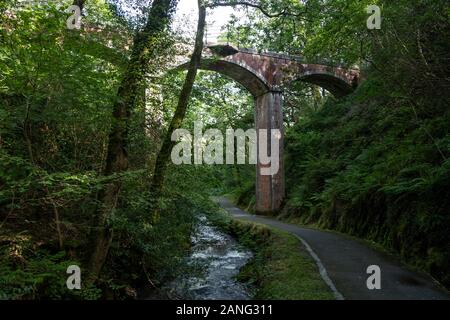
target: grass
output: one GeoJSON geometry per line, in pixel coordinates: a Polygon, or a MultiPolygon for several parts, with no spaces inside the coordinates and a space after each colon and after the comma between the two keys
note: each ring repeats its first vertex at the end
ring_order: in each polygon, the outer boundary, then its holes
{"type": "Polygon", "coordinates": [[[216,217],[212,220],[238,239],[240,243],[250,248],[254,253],[254,257],[240,272],[238,279],[254,288],[254,299],[263,300],[334,300],[334,295],[319,274],[317,266],[304,247],[297,238],[287,233],[272,229],[262,225],[232,219],[224,215],[216,217]]]}

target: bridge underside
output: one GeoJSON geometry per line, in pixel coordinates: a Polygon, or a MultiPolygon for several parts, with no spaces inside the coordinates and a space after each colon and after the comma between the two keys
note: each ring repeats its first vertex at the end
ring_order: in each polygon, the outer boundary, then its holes
{"type": "Polygon", "coordinates": [[[344,81],[340,79],[331,76],[327,74],[315,74],[311,75],[307,75],[300,78],[298,80],[312,84],[317,85],[325,89],[331,93],[337,98],[343,97],[353,92],[354,88],[344,81]]]}
{"type": "Polygon", "coordinates": [[[226,76],[234,80],[240,84],[245,88],[255,97],[262,95],[270,91],[269,87],[263,80],[247,69],[237,64],[227,61],[223,60],[211,59],[203,59],[201,63],[201,69],[203,70],[214,71],[226,76]]]}

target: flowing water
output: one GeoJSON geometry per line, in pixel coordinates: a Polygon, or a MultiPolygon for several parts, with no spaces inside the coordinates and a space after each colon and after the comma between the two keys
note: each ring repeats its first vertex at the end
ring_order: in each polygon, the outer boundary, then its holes
{"type": "Polygon", "coordinates": [[[169,285],[169,289],[183,299],[202,300],[247,300],[251,298],[245,286],[234,279],[239,271],[252,257],[252,253],[248,250],[237,243],[235,239],[219,230],[210,224],[206,217],[201,217],[196,229],[196,232],[192,238],[193,246],[192,252],[188,259],[188,263],[192,266],[201,266],[202,272],[184,275],[178,278],[169,285]]]}

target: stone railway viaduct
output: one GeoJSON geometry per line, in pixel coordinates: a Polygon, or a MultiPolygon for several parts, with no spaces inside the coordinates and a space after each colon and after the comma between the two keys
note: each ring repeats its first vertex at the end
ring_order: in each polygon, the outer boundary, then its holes
{"type": "MultiPolygon", "coordinates": [[[[267,129],[265,130],[278,129],[282,133],[280,144],[280,169],[277,175],[271,176],[260,175],[263,166],[258,158],[256,181],[256,212],[263,214],[269,214],[279,211],[285,197],[284,155],[283,91],[292,81],[302,81],[317,85],[327,90],[338,99],[352,93],[362,80],[359,70],[355,70],[316,64],[305,63],[301,57],[268,52],[262,53],[248,49],[236,48],[229,44],[218,44],[212,45],[206,44],[201,62],[200,69],[217,72],[230,78],[239,83],[251,93],[255,100],[255,122],[256,130],[267,129]]],[[[115,65],[123,65],[127,60],[123,54],[123,48],[120,48],[119,53],[113,48],[97,42],[95,37],[89,41],[85,38],[80,39],[78,34],[69,33],[68,36],[74,37],[84,44],[86,53],[96,56],[100,56],[115,65]]],[[[127,49],[130,45],[130,37],[122,34],[122,45],[127,49]]],[[[104,31],[100,29],[92,27],[85,30],[91,36],[104,31]]],[[[174,69],[186,69],[189,64],[180,60],[174,69]]],[[[270,134],[268,135],[268,145],[270,150],[270,134]]]]}
{"type": "MultiPolygon", "coordinates": [[[[283,105],[283,89],[292,82],[298,80],[317,85],[327,90],[338,98],[344,97],[354,91],[361,81],[359,70],[353,70],[316,64],[305,64],[300,57],[270,53],[259,53],[255,51],[244,49],[237,49],[229,45],[215,45],[206,47],[200,69],[214,71],[233,79],[247,89],[253,96],[255,100],[255,120],[256,130],[267,129],[265,130],[277,129],[282,132],[280,144],[280,169],[277,175],[271,176],[261,175],[261,168],[265,166],[258,159],[256,179],[256,211],[261,214],[270,214],[280,210],[285,196],[284,155],[284,128],[283,105]]],[[[188,64],[182,64],[179,68],[186,68],[188,64]]],[[[270,147],[270,134],[267,140],[270,147]]]]}

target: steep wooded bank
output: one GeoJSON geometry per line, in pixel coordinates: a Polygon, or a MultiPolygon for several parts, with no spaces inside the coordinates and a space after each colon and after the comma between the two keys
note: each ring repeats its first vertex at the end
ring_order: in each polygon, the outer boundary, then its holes
{"type": "Polygon", "coordinates": [[[390,89],[385,87],[385,79],[372,79],[352,97],[340,103],[330,102],[306,122],[290,130],[287,141],[287,174],[288,195],[282,217],[304,224],[314,224],[324,228],[336,230],[374,241],[400,254],[404,260],[430,273],[446,285],[450,285],[448,274],[450,263],[450,218],[449,214],[450,196],[450,131],[450,111],[447,103],[440,102],[439,106],[422,102],[417,119],[410,103],[402,99],[385,97],[390,89]]]}
{"type": "Polygon", "coordinates": [[[450,248],[450,71],[448,62],[450,58],[448,42],[449,28],[444,6],[436,4],[435,12],[419,4],[413,6],[415,14],[407,17],[409,10],[404,9],[404,20],[390,28],[388,22],[381,37],[376,37],[379,49],[374,51],[371,67],[368,71],[368,80],[355,94],[344,101],[327,103],[321,110],[289,131],[287,146],[288,150],[288,198],[284,215],[306,223],[316,223],[322,227],[341,231],[372,240],[398,252],[406,261],[427,271],[449,288],[450,248]],[[433,19],[425,19],[426,15],[433,15],[433,19]]]}
{"type": "MultiPolygon", "coordinates": [[[[311,224],[368,239],[400,254],[404,260],[430,273],[448,287],[450,286],[450,209],[450,82],[447,4],[438,0],[428,6],[419,0],[406,3],[384,3],[382,30],[371,32],[369,50],[365,59],[368,63],[364,72],[367,80],[354,94],[343,100],[328,99],[324,106],[302,115],[299,121],[287,130],[286,154],[287,200],[281,217],[304,224],[311,224]]],[[[251,201],[253,186],[247,179],[247,188],[239,193],[241,204],[247,206],[251,201]]],[[[340,23],[330,23],[325,29],[331,29],[340,23]]]]}

